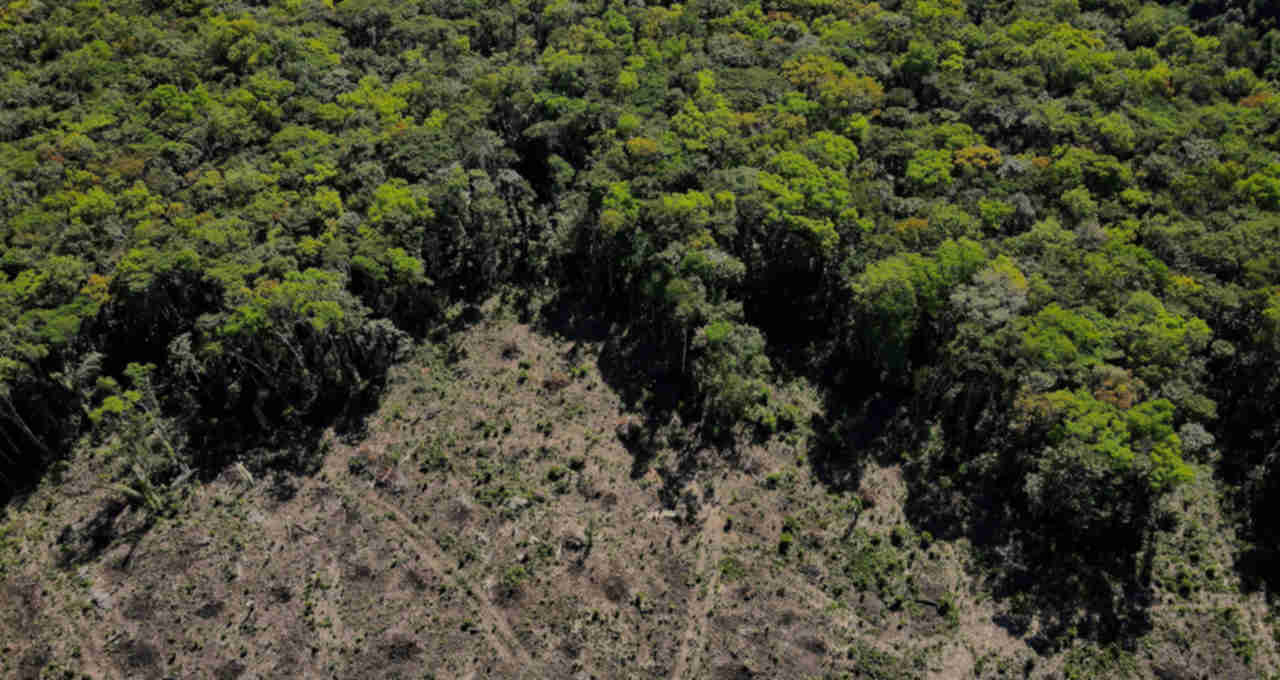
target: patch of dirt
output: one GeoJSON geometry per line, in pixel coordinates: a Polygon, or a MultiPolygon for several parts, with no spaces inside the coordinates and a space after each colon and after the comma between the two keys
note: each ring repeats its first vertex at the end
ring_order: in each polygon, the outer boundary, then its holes
{"type": "Polygon", "coordinates": [[[122,612],[125,619],[136,621],[145,621],[151,619],[155,608],[155,603],[150,593],[140,593],[134,595],[129,599],[122,612]]]}
{"type": "Polygon", "coordinates": [[[213,672],[214,680],[236,680],[245,674],[248,669],[244,664],[236,660],[232,660],[217,667],[213,672]]]}
{"type": "Polygon", "coordinates": [[[139,640],[130,640],[122,646],[118,653],[120,660],[121,667],[129,671],[155,670],[160,660],[160,653],[158,649],[147,641],[139,640]]]}
{"type": "Polygon", "coordinates": [[[211,619],[216,617],[223,612],[226,607],[225,603],[220,601],[210,601],[205,604],[195,611],[195,615],[203,619],[211,619]]]}
{"type": "Polygon", "coordinates": [[[0,615],[7,626],[15,630],[29,630],[33,629],[42,610],[41,588],[35,579],[25,578],[16,578],[12,581],[3,585],[3,607],[0,607],[0,615]]]}
{"type": "Polygon", "coordinates": [[[607,599],[611,602],[616,604],[628,601],[630,593],[625,579],[621,574],[615,573],[607,577],[602,585],[602,589],[607,599]]]}
{"type": "Polygon", "coordinates": [[[724,522],[717,508],[712,507],[702,525],[701,536],[703,540],[700,546],[695,571],[700,577],[709,577],[698,598],[689,609],[689,615],[675,667],[672,674],[672,678],[697,677],[692,671],[697,661],[694,657],[705,645],[705,632],[708,625],[707,619],[718,597],[720,570],[712,567],[719,563],[724,522]]]}
{"type": "Polygon", "coordinates": [[[390,662],[395,663],[402,663],[414,660],[420,656],[422,650],[414,640],[406,637],[397,637],[383,644],[380,649],[381,654],[390,662]]]}
{"type": "Polygon", "coordinates": [[[46,646],[36,646],[27,650],[19,659],[16,677],[19,680],[39,680],[42,670],[52,658],[52,650],[46,646]]]}
{"type": "Polygon", "coordinates": [[[748,667],[739,663],[728,662],[717,665],[713,667],[712,676],[716,680],[751,680],[757,676],[748,667]]]}
{"type": "Polygon", "coordinates": [[[277,604],[288,604],[293,598],[293,591],[288,587],[283,585],[271,586],[268,592],[273,602],[277,604]]]}
{"type": "MultiPolygon", "coordinates": [[[[263,475],[252,484],[232,473],[193,487],[180,516],[150,525],[100,485],[90,458],[75,458],[66,476],[93,493],[68,501],[55,489],[42,490],[7,514],[3,527],[20,542],[0,551],[0,677],[33,677],[54,664],[95,678],[418,677],[424,668],[440,678],[688,678],[927,677],[932,678],[1019,677],[1030,660],[1034,678],[1061,674],[1062,657],[1042,657],[995,621],[1011,605],[989,597],[965,541],[937,541],[914,533],[901,509],[907,492],[898,467],[868,464],[859,488],[840,492],[819,483],[806,460],[810,448],[802,431],[722,453],[695,447],[692,426],[663,425],[639,466],[624,442],[646,418],[630,411],[598,368],[599,344],[565,341],[498,317],[479,323],[455,342],[466,353],[421,347],[413,360],[393,369],[383,403],[357,441],[328,436],[323,466],[312,476],[263,475]]],[[[1144,664],[1171,677],[1217,669],[1213,677],[1264,677],[1276,658],[1265,597],[1237,598],[1219,578],[1190,601],[1159,602],[1144,664]],[[1180,606],[1200,612],[1175,626],[1180,606]]],[[[1170,551],[1200,539],[1185,531],[1170,551]]]]}

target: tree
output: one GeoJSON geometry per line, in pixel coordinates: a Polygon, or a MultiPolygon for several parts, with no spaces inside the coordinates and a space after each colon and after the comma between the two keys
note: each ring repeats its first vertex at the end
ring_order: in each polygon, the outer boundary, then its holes
{"type": "Polygon", "coordinates": [[[1174,406],[1165,399],[1149,400],[1126,410],[1099,400],[1087,392],[1056,391],[1039,397],[1026,397],[1022,408],[1051,423],[1046,438],[1048,446],[1040,455],[1034,470],[1028,475],[1025,489],[1033,511],[1088,537],[1104,537],[1109,533],[1131,531],[1144,523],[1153,498],[1193,478],[1193,470],[1183,462],[1181,440],[1173,429],[1174,406]]]}
{"type": "Polygon", "coordinates": [[[771,365],[766,355],[764,338],[758,330],[748,325],[719,319],[699,329],[694,340],[694,348],[697,353],[694,368],[694,379],[702,399],[702,407],[707,417],[721,428],[742,420],[772,431],[778,425],[778,417],[770,383],[771,365]]]}
{"type": "Polygon", "coordinates": [[[915,254],[897,255],[872,263],[850,283],[851,302],[856,312],[853,322],[855,356],[867,357],[891,380],[901,380],[911,367],[913,348],[921,343],[920,336],[933,339],[931,323],[939,319],[953,289],[979,271],[986,262],[987,254],[980,245],[967,239],[954,240],[948,239],[930,256],[915,254]]]}

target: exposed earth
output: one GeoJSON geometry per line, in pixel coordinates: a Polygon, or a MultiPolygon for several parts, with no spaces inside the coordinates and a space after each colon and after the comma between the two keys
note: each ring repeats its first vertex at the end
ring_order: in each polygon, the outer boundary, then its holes
{"type": "MultiPolygon", "coordinates": [[[[1215,585],[1184,597],[1170,597],[1156,577],[1150,632],[1130,651],[1081,646],[1042,654],[1035,648],[1037,620],[1019,619],[1018,602],[993,596],[966,540],[940,541],[912,528],[903,511],[907,490],[898,467],[871,464],[856,473],[813,463],[806,431],[731,450],[699,448],[691,424],[644,422],[607,379],[601,344],[537,330],[493,310],[449,347],[424,346],[392,373],[391,388],[363,433],[325,436],[322,465],[313,475],[257,478],[235,465],[211,482],[194,484],[182,513],[152,522],[100,479],[92,455],[78,455],[63,476],[6,508],[0,533],[3,561],[0,675],[17,678],[724,678],[1264,677],[1276,669],[1276,643],[1263,599],[1234,596],[1233,570],[1208,564],[1215,585]]],[[[1225,523],[1206,515],[1200,535],[1167,539],[1208,542],[1210,556],[1230,545],[1225,523]]],[[[1193,503],[1196,487],[1174,500],[1193,503]]]]}

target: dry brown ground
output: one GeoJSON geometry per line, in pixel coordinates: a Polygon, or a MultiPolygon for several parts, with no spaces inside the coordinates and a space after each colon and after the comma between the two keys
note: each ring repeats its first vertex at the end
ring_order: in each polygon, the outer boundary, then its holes
{"type": "Polygon", "coordinates": [[[715,451],[662,447],[641,467],[617,435],[635,420],[596,369],[594,347],[546,336],[510,320],[491,320],[468,332],[459,343],[465,355],[452,365],[430,352],[395,369],[391,389],[358,443],[332,438],[320,473],[290,480],[297,493],[283,501],[271,479],[248,480],[230,470],[215,482],[197,486],[181,516],[147,528],[138,511],[116,509],[91,460],[76,460],[65,484],[47,487],[7,509],[0,549],[5,565],[0,592],[0,677],[185,678],[652,678],[976,677],[979,668],[1018,667],[1031,655],[1027,645],[992,622],[996,609],[967,570],[964,544],[923,540],[908,529],[900,507],[906,492],[897,469],[871,467],[856,493],[835,493],[814,479],[800,438],[746,448],[731,460],[715,451]],[[89,536],[97,515],[99,544],[80,539],[68,562],[68,536],[89,536]],[[851,526],[857,496],[871,504],[851,526]],[[788,528],[794,541],[782,552],[779,539],[788,528]]]}

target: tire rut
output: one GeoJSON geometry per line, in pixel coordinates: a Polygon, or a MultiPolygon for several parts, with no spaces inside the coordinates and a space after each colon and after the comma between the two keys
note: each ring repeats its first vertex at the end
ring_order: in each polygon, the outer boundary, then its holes
{"type": "MultiPolygon", "coordinates": [[[[475,615],[485,622],[484,634],[489,637],[495,654],[506,666],[521,669],[517,677],[538,677],[534,672],[535,662],[533,658],[518,640],[517,636],[496,606],[480,597],[464,591],[464,595],[473,603],[475,615]]],[[[377,497],[376,492],[350,488],[344,485],[343,489],[357,496],[364,502],[395,518],[394,525],[402,535],[405,546],[414,551],[428,567],[440,574],[444,574],[450,571],[432,538],[423,534],[400,508],[377,497]]]]}
{"type": "Polygon", "coordinates": [[[697,574],[705,574],[710,565],[711,573],[706,583],[705,596],[695,601],[690,611],[688,622],[682,635],[682,643],[670,678],[676,679],[696,677],[697,657],[705,646],[707,623],[719,587],[720,571],[716,567],[721,557],[724,522],[719,507],[711,507],[703,524],[701,545],[695,569],[697,574]]]}

